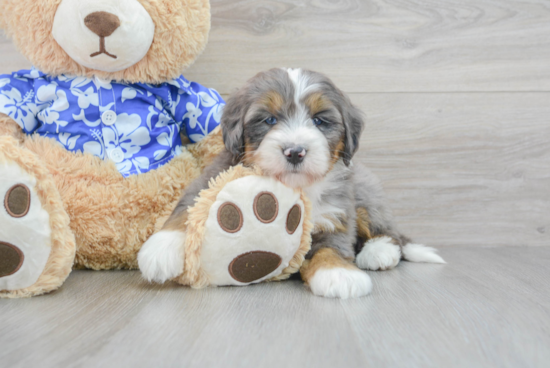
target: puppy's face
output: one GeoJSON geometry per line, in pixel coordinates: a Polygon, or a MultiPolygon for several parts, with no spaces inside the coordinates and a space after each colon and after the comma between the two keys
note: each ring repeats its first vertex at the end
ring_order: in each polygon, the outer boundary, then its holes
{"type": "Polygon", "coordinates": [[[230,98],[225,108],[222,123],[225,143],[228,149],[246,164],[259,166],[265,173],[292,187],[306,187],[323,178],[340,158],[348,165],[357,148],[363,125],[361,113],[351,103],[347,97],[324,75],[299,69],[274,69],[260,74],[252,79],[240,90],[230,98]]]}

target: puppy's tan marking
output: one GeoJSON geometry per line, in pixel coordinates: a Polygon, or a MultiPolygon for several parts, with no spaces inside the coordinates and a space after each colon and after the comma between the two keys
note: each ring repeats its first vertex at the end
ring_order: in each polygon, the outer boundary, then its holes
{"type": "Polygon", "coordinates": [[[334,166],[339,160],[341,157],[342,159],[344,155],[345,145],[344,138],[343,135],[340,141],[336,147],[333,152],[331,164],[331,171],[334,166]]]}
{"type": "Polygon", "coordinates": [[[172,231],[180,231],[185,232],[187,228],[188,214],[187,209],[186,211],[175,212],[171,215],[161,230],[172,231]]]}
{"type": "Polygon", "coordinates": [[[272,115],[277,116],[283,108],[285,103],[284,99],[278,92],[274,91],[269,91],[260,98],[259,103],[266,106],[266,108],[272,115]]]}
{"type": "Polygon", "coordinates": [[[308,284],[318,270],[323,269],[343,268],[353,270],[360,270],[357,266],[349,260],[345,259],[335,248],[322,248],[313,255],[312,259],[304,261],[300,271],[301,276],[303,281],[308,284]]]}
{"type": "Polygon", "coordinates": [[[370,229],[370,227],[371,223],[369,214],[367,210],[363,208],[357,208],[356,212],[357,214],[357,226],[358,236],[365,239],[365,240],[369,240],[372,239],[372,235],[370,229]]]}
{"type": "Polygon", "coordinates": [[[333,227],[321,224],[316,224],[314,231],[316,233],[320,232],[337,234],[338,233],[348,233],[348,228],[345,223],[347,218],[337,218],[333,216],[327,215],[322,216],[334,225],[333,227]]]}
{"type": "Polygon", "coordinates": [[[321,93],[317,92],[312,94],[305,99],[305,104],[309,109],[311,117],[319,113],[329,109],[333,106],[330,100],[321,93]]]}
{"type": "Polygon", "coordinates": [[[243,157],[241,162],[246,166],[249,167],[254,166],[256,159],[256,150],[250,143],[249,139],[245,138],[244,152],[243,157]]]}

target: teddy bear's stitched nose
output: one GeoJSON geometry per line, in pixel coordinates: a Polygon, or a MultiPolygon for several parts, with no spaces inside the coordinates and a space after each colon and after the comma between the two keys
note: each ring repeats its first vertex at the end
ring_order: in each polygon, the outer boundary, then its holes
{"type": "Polygon", "coordinates": [[[111,13],[101,11],[89,14],[84,20],[85,25],[93,32],[100,37],[108,37],[114,33],[121,25],[120,20],[117,16],[111,13]]]}

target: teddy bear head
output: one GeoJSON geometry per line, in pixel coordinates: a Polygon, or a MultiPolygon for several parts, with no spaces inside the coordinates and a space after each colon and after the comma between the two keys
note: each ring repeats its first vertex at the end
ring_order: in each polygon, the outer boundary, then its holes
{"type": "Polygon", "coordinates": [[[6,0],[0,0],[0,25],[13,40],[20,51],[42,72],[52,75],[62,74],[136,83],[162,83],[178,77],[202,52],[207,42],[210,28],[210,5],[208,0],[6,0]]]}

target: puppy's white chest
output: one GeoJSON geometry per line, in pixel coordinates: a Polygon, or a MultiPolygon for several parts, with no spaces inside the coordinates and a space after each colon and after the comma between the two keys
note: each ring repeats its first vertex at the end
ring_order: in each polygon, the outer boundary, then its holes
{"type": "Polygon", "coordinates": [[[326,230],[335,230],[335,222],[338,222],[338,219],[345,215],[345,209],[340,207],[337,203],[331,203],[334,201],[329,201],[331,191],[333,191],[338,184],[327,177],[323,181],[316,183],[309,187],[304,189],[312,205],[312,221],[315,226],[315,230],[325,229],[326,230]]]}

